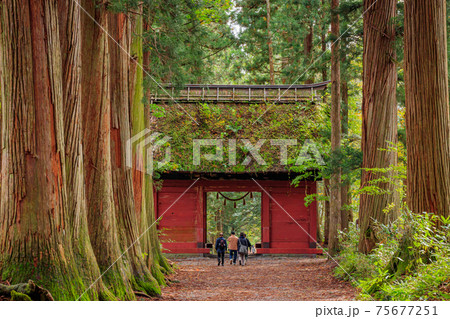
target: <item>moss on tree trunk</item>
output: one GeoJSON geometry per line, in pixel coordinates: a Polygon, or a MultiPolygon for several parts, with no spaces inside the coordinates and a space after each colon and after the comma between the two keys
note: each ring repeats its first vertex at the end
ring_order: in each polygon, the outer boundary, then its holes
{"type": "MultiPolygon", "coordinates": [[[[135,193],[133,170],[125,166],[125,142],[131,135],[133,121],[138,121],[145,127],[144,108],[141,100],[135,100],[143,95],[143,76],[133,71],[135,65],[123,49],[129,50],[134,26],[142,33],[142,16],[135,19],[141,23],[132,25],[128,16],[106,12],[106,3],[83,0],[80,5],[88,11],[82,14],[75,2],[8,0],[1,5],[2,135],[0,266],[1,277],[15,284],[31,279],[51,292],[57,300],[89,299],[102,300],[132,300],[136,290],[152,295],[161,294],[160,285],[166,283],[162,272],[168,272],[170,268],[160,253],[156,230],[145,232],[146,241],[141,240],[140,233],[154,223],[151,179],[141,176],[140,186],[135,193]],[[133,103],[139,111],[133,120],[129,120],[133,103]],[[107,33],[112,34],[115,41],[109,39],[107,33]],[[136,202],[136,194],[142,195],[136,202]]],[[[9,292],[13,299],[28,299],[24,284],[16,286],[9,292]]],[[[140,60],[142,64],[142,42],[140,60]]]]}
{"type": "MultiPolygon", "coordinates": [[[[129,18],[122,14],[110,15],[110,31],[115,40],[110,42],[112,83],[111,98],[112,102],[111,135],[113,140],[112,149],[113,183],[117,218],[121,230],[121,244],[126,253],[127,260],[132,270],[134,290],[143,291],[150,295],[159,295],[161,291],[158,283],[153,276],[144,259],[144,251],[141,246],[140,236],[142,236],[138,223],[138,219],[135,210],[135,202],[133,186],[133,169],[126,166],[126,159],[127,145],[126,141],[131,138],[130,116],[131,102],[129,91],[129,85],[134,83],[129,77],[130,60],[128,55],[129,49],[128,47],[133,33],[141,34],[142,28],[134,27],[129,18]]],[[[135,79],[135,86],[143,86],[142,77],[135,79]]],[[[138,20],[143,19],[138,16],[138,20]]]]}
{"type": "Polygon", "coordinates": [[[51,291],[56,300],[75,299],[86,289],[77,266],[70,229],[66,165],[63,112],[64,108],[64,90],[62,86],[64,73],[59,31],[64,32],[69,25],[60,25],[57,2],[52,0],[40,1],[28,1],[10,0],[2,3],[1,10],[2,35],[1,48],[3,102],[2,107],[2,144],[1,201],[0,218],[1,222],[0,241],[0,252],[1,276],[13,283],[25,282],[31,278],[40,285],[51,291]]]}
{"type": "Polygon", "coordinates": [[[123,247],[121,247],[119,227],[122,226],[117,219],[117,214],[114,200],[111,155],[111,61],[108,35],[103,30],[109,30],[108,14],[106,10],[105,4],[97,5],[93,1],[85,0],[82,5],[102,27],[103,31],[87,14],[82,16],[82,111],[84,158],[85,183],[88,211],[87,218],[90,238],[94,253],[101,272],[106,272],[102,278],[108,289],[118,298],[122,300],[134,300],[131,266],[122,255],[123,247]]]}
{"type": "Polygon", "coordinates": [[[10,297],[12,301],[52,301],[54,300],[51,294],[48,290],[42,288],[35,284],[33,281],[29,280],[28,283],[21,283],[13,285],[8,286],[6,285],[0,284],[0,295],[7,297],[10,297]]]}

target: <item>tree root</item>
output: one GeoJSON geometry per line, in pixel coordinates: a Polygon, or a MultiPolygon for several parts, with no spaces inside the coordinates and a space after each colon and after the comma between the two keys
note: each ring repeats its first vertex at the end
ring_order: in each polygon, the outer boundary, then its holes
{"type": "Polygon", "coordinates": [[[147,294],[143,292],[138,291],[134,291],[134,294],[137,296],[148,298],[148,299],[152,299],[152,297],[147,294]]]}
{"type": "Polygon", "coordinates": [[[27,301],[31,300],[36,301],[54,301],[53,297],[49,291],[37,285],[31,280],[29,280],[28,283],[21,283],[13,285],[8,286],[6,285],[0,284],[0,295],[11,298],[11,300],[18,300],[27,301]]]}
{"type": "Polygon", "coordinates": [[[14,290],[12,290],[11,293],[11,301],[32,301],[30,297],[28,295],[21,293],[17,292],[14,290]]]}

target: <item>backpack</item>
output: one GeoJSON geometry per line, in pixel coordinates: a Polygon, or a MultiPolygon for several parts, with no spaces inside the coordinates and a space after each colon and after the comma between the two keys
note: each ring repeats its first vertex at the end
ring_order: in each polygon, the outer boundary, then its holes
{"type": "Polygon", "coordinates": [[[244,245],[241,240],[240,238],[239,240],[240,245],[239,249],[239,253],[242,254],[247,254],[248,250],[247,242],[246,239],[244,245]]]}
{"type": "Polygon", "coordinates": [[[224,250],[226,246],[225,239],[221,239],[219,242],[218,248],[220,249],[218,250],[224,250]]]}

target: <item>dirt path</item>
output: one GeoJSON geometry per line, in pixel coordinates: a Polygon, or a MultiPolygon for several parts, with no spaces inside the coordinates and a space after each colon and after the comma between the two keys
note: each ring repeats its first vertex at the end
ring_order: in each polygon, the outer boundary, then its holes
{"type": "Polygon", "coordinates": [[[250,258],[247,266],[234,266],[226,263],[224,267],[218,267],[215,258],[197,258],[173,259],[177,266],[176,274],[169,277],[175,282],[169,287],[163,288],[161,300],[306,300],[353,300],[357,291],[348,283],[339,281],[332,276],[333,264],[321,258],[271,257],[262,257],[250,258]]]}

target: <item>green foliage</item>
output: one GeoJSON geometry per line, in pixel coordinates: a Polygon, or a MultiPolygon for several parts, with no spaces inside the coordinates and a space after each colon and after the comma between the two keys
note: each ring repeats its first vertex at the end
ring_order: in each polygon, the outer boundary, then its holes
{"type": "Polygon", "coordinates": [[[165,112],[165,108],[160,105],[153,104],[149,104],[149,109],[153,117],[159,118],[164,117],[166,113],[165,112]]]}
{"type": "MultiPolygon", "coordinates": [[[[279,171],[291,169],[298,171],[309,168],[309,172],[319,166],[307,162],[296,166],[296,161],[306,139],[314,141],[321,154],[323,150],[321,146],[322,138],[320,134],[326,122],[323,104],[310,105],[301,103],[289,105],[247,104],[236,105],[230,104],[200,103],[196,105],[191,105],[186,109],[200,125],[195,125],[177,105],[165,105],[165,117],[159,118],[156,124],[156,130],[170,137],[172,166],[163,169],[186,171],[227,172],[242,172],[279,171]],[[193,147],[195,139],[221,139],[223,146],[223,156],[218,160],[209,161],[202,156],[199,166],[193,163],[193,147]],[[288,146],[288,161],[287,165],[280,163],[280,147],[271,144],[270,139],[297,139],[297,145],[288,146]],[[265,140],[259,152],[265,163],[258,164],[251,155],[243,139],[247,139],[254,146],[259,140],[265,140]],[[229,151],[233,149],[229,140],[236,140],[236,165],[230,160],[229,151]],[[251,160],[246,166],[242,163],[249,154],[251,160]],[[255,122],[263,112],[267,112],[259,121],[255,122]]],[[[201,154],[215,154],[215,147],[202,145],[201,154]]],[[[165,155],[163,147],[160,153],[155,153],[155,160],[163,160],[165,155]]]]}
{"type": "MultiPolygon", "coordinates": [[[[372,173],[372,179],[356,191],[356,194],[382,195],[391,191],[384,186],[388,184],[394,186],[394,192],[397,192],[399,199],[399,203],[403,203],[406,196],[406,186],[403,182],[407,179],[406,173],[407,169],[406,164],[406,159],[404,153],[403,144],[399,143],[396,145],[389,145],[387,149],[380,149],[380,151],[389,152],[394,152],[399,159],[398,165],[392,165],[386,168],[363,168],[363,170],[372,173]]],[[[395,209],[394,202],[387,207],[383,208],[386,213],[395,209]]],[[[401,209],[401,207],[396,207],[397,209],[401,209]]]]}
{"type": "Polygon", "coordinates": [[[415,273],[405,276],[401,279],[394,281],[395,283],[383,285],[382,297],[386,296],[391,300],[450,300],[450,256],[436,255],[436,261],[429,264],[420,264],[417,268],[415,273]]]}
{"type": "MultiPolygon", "coordinates": [[[[376,271],[379,255],[374,254],[372,255],[365,255],[358,252],[359,234],[359,229],[354,222],[350,223],[348,231],[345,233],[340,232],[340,244],[341,246],[340,255],[336,258],[340,266],[335,268],[335,274],[338,278],[346,280],[354,280],[358,281],[365,278],[370,278],[376,275],[376,271]]],[[[388,248],[385,245],[384,248],[388,248]]]]}
{"type": "Polygon", "coordinates": [[[201,1],[185,0],[154,0],[150,1],[124,0],[113,0],[108,3],[108,8],[114,12],[123,12],[129,14],[131,18],[136,14],[142,14],[144,22],[144,32],[135,36],[142,37],[144,45],[144,51],[150,54],[149,64],[145,66],[150,76],[145,81],[146,87],[156,91],[160,89],[156,82],[160,83],[169,82],[179,85],[187,83],[210,79],[213,67],[211,60],[215,55],[236,42],[228,23],[231,5],[231,0],[205,0],[201,1]]]}
{"type": "Polygon", "coordinates": [[[449,288],[450,270],[450,249],[449,238],[450,220],[430,214],[415,214],[405,211],[396,222],[389,225],[378,225],[377,236],[381,241],[371,254],[365,255],[358,252],[358,236],[359,230],[352,224],[349,233],[341,234],[342,248],[338,261],[341,267],[335,267],[335,274],[341,279],[352,280],[361,290],[360,299],[395,300],[450,300],[449,288]]]}
{"type": "Polygon", "coordinates": [[[224,18],[223,11],[228,10],[231,6],[231,0],[204,0],[202,4],[195,12],[196,18],[204,24],[210,24],[214,22],[219,23],[225,23],[224,18]]]}
{"type": "MultiPolygon", "coordinates": [[[[261,193],[257,192],[252,193],[253,199],[248,194],[245,198],[245,206],[242,200],[236,202],[236,208],[234,208],[234,202],[226,200],[226,204],[224,205],[225,199],[219,195],[217,199],[217,192],[209,192],[207,196],[207,237],[210,242],[214,242],[220,232],[223,232],[226,238],[234,230],[238,236],[240,232],[245,232],[252,244],[261,240],[261,193]]],[[[240,192],[223,192],[223,194],[229,198],[239,198],[247,194],[240,192]]]]}
{"type": "MultiPolygon", "coordinates": [[[[169,82],[179,85],[204,81],[209,82],[212,66],[211,59],[215,55],[235,42],[230,26],[226,23],[231,2],[227,0],[211,0],[199,1],[185,0],[181,1],[177,0],[144,1],[144,13],[148,26],[143,35],[144,41],[144,50],[149,52],[151,57],[148,69],[154,79],[158,82],[169,82]]],[[[152,81],[148,81],[149,87],[153,90],[159,90],[158,86],[152,81]]]]}
{"type": "Polygon", "coordinates": [[[225,64],[221,74],[230,83],[246,83],[265,84],[269,82],[268,31],[270,31],[274,58],[276,83],[292,83],[301,75],[300,81],[314,78],[322,68],[320,63],[314,64],[313,68],[309,68],[312,61],[312,57],[318,47],[318,37],[313,37],[312,52],[305,57],[305,45],[304,40],[313,29],[316,34],[320,34],[321,23],[325,22],[326,8],[322,8],[320,0],[305,1],[291,0],[270,0],[270,7],[271,14],[269,27],[267,23],[267,6],[265,1],[247,0],[237,0],[230,19],[232,24],[240,27],[235,31],[238,38],[237,44],[220,55],[221,62],[225,64]]]}
{"type": "Polygon", "coordinates": [[[329,201],[329,196],[326,196],[322,194],[313,193],[315,194],[310,194],[306,195],[304,200],[305,202],[305,206],[307,206],[307,207],[314,201],[329,201]]]}

